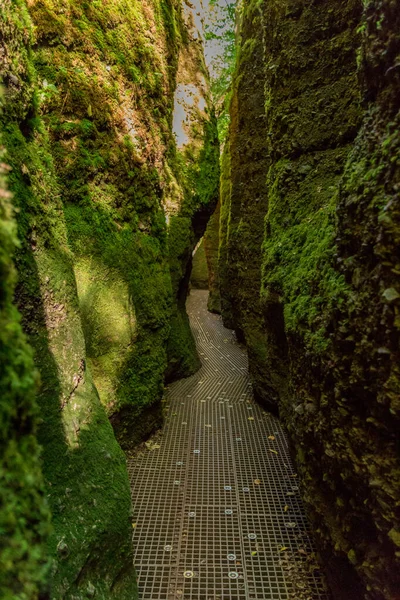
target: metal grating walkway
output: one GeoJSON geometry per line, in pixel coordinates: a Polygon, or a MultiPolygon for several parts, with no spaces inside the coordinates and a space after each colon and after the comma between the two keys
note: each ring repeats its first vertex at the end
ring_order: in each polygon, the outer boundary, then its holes
{"type": "Polygon", "coordinates": [[[247,356],[236,342],[232,332],[224,328],[220,317],[206,312],[207,292],[194,290],[188,300],[188,311],[203,366],[196,375],[172,384],[167,391],[168,410],[163,433],[128,462],[132,486],[135,525],[133,538],[140,600],[328,600],[322,575],[316,564],[296,477],[289,457],[286,439],[278,420],[262,410],[253,400],[247,372],[247,356]]]}

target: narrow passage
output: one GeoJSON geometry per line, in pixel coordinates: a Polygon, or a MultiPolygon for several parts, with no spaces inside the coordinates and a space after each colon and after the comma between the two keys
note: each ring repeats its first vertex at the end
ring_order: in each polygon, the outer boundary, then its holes
{"type": "Polygon", "coordinates": [[[166,392],[169,407],[162,435],[129,462],[133,499],[135,564],[138,572],[139,598],[149,600],[276,600],[328,600],[323,578],[316,564],[295,473],[289,457],[287,441],[278,420],[265,412],[254,402],[247,372],[246,352],[236,343],[233,332],[223,327],[221,318],[207,311],[207,291],[193,289],[188,300],[188,312],[203,366],[194,376],[171,385],[166,392]]]}

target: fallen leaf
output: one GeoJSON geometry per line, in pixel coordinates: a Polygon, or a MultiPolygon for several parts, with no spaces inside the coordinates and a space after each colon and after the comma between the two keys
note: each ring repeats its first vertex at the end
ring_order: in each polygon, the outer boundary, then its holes
{"type": "Polygon", "coordinates": [[[280,550],[280,552],[282,552],[288,550],[288,548],[286,547],[282,547],[280,550]]]}
{"type": "Polygon", "coordinates": [[[147,441],[146,443],[145,441],[145,446],[151,451],[156,450],[154,449],[159,449],[161,446],[158,444],[151,441],[147,441]]]}
{"type": "Polygon", "coordinates": [[[250,421],[254,421],[254,417],[248,417],[249,422],[250,421]]]}
{"type": "Polygon", "coordinates": [[[289,509],[288,505],[285,505],[284,510],[284,512],[287,512],[289,509]]]}
{"type": "Polygon", "coordinates": [[[272,449],[269,449],[270,452],[276,454],[278,454],[278,452],[272,449]]]}
{"type": "Polygon", "coordinates": [[[275,436],[271,435],[267,437],[269,438],[268,439],[272,441],[276,440],[275,439],[275,436]]]}
{"type": "Polygon", "coordinates": [[[256,556],[257,555],[257,551],[252,551],[251,554],[251,556],[256,556]]]}
{"type": "Polygon", "coordinates": [[[134,530],[137,526],[137,523],[132,523],[132,527],[134,530]]]}
{"type": "Polygon", "coordinates": [[[255,479],[254,482],[255,485],[260,485],[261,481],[259,479],[255,479]]]}
{"type": "Polygon", "coordinates": [[[213,426],[210,424],[206,424],[205,427],[211,428],[213,426]]]}

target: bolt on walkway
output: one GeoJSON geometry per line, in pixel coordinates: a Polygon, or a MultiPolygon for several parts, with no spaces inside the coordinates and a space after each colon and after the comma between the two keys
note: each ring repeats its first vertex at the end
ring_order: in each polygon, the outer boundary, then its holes
{"type": "Polygon", "coordinates": [[[233,332],[223,327],[221,318],[207,311],[207,291],[193,290],[188,300],[188,312],[203,366],[195,375],[170,385],[166,392],[168,408],[163,434],[147,444],[147,448],[128,461],[131,480],[135,523],[133,536],[140,600],[329,600],[323,578],[315,559],[313,546],[299,491],[298,482],[288,452],[287,440],[278,420],[264,411],[254,402],[247,372],[247,355],[235,340],[233,332]]]}

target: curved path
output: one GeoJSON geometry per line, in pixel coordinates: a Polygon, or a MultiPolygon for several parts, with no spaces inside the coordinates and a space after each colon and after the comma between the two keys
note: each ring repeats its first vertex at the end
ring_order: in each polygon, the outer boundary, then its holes
{"type": "Polygon", "coordinates": [[[194,376],[174,383],[166,391],[168,410],[163,432],[129,463],[134,509],[134,541],[140,600],[327,600],[323,579],[316,564],[296,478],[288,452],[287,440],[278,420],[264,411],[254,402],[248,377],[246,352],[235,342],[233,332],[224,328],[220,317],[207,312],[207,291],[194,290],[188,300],[188,311],[203,366],[194,376]]]}

